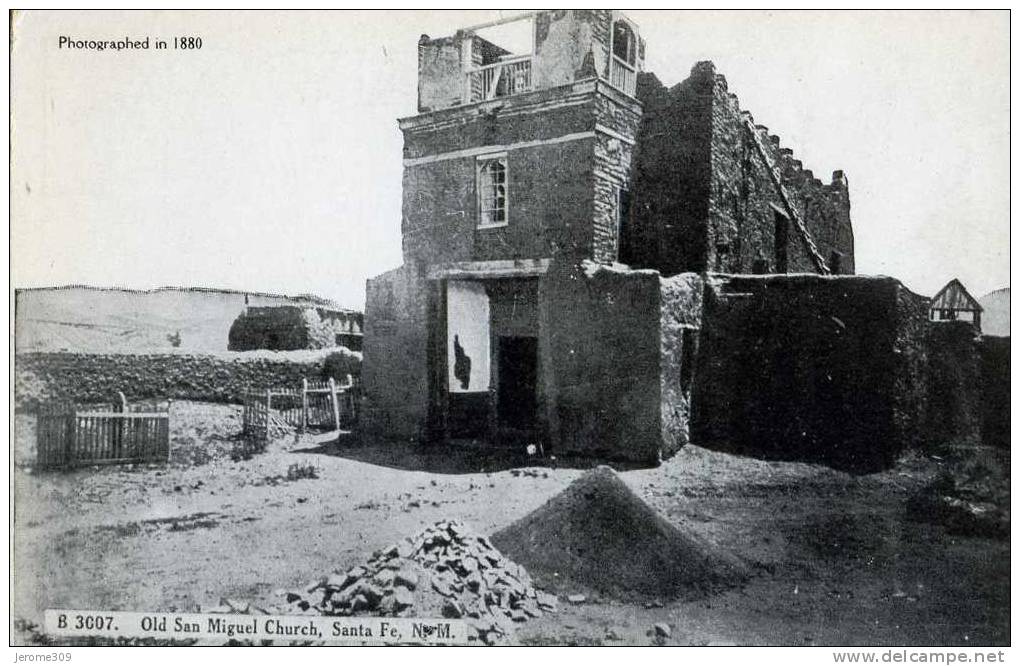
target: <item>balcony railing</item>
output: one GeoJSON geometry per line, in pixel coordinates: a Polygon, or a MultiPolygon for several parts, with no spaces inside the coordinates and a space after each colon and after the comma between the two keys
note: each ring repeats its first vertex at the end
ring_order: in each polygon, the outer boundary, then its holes
{"type": "Polygon", "coordinates": [[[610,84],[630,96],[634,96],[636,92],[636,83],[637,73],[635,67],[613,55],[611,58],[610,79],[610,84]]]}
{"type": "Polygon", "coordinates": [[[532,59],[530,55],[508,58],[496,63],[478,68],[468,72],[467,77],[468,97],[471,102],[477,102],[520,93],[532,90],[532,59]]]}

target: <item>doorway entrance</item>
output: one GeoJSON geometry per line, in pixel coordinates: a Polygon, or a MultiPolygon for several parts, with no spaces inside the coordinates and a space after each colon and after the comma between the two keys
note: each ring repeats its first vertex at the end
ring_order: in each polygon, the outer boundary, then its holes
{"type": "Polygon", "coordinates": [[[532,337],[500,336],[498,340],[498,392],[497,397],[499,426],[519,430],[532,429],[535,424],[538,354],[538,338],[532,337]]]}

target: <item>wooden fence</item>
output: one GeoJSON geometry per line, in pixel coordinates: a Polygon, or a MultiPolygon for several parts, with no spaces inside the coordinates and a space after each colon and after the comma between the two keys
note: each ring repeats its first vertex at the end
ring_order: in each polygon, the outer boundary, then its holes
{"type": "Polygon", "coordinates": [[[304,431],[310,428],[330,428],[338,430],[357,421],[357,386],[350,378],[343,384],[338,384],[331,378],[325,382],[315,382],[304,379],[300,388],[281,388],[249,389],[243,393],[243,431],[245,435],[268,440],[275,429],[291,427],[304,431]]]}
{"type": "Polygon", "coordinates": [[[37,465],[46,468],[132,463],[165,462],[169,460],[169,406],[128,406],[125,400],[121,405],[87,405],[59,404],[44,406],[37,415],[37,465]]]}

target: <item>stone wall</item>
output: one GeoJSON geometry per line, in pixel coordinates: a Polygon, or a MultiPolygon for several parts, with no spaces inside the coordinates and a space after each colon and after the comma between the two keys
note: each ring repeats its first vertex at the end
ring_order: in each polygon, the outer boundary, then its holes
{"type": "Polygon", "coordinates": [[[904,368],[924,361],[923,336],[902,332],[913,327],[918,314],[906,306],[916,299],[901,298],[904,288],[895,279],[879,277],[719,276],[708,279],[695,385],[692,440],[702,446],[768,458],[814,461],[853,471],[871,471],[887,467],[912,441],[907,432],[924,412],[924,387],[916,385],[923,377],[920,370],[905,374],[904,368]]]}
{"type": "Polygon", "coordinates": [[[231,353],[209,354],[88,354],[57,352],[19,353],[15,359],[15,400],[19,407],[33,409],[41,402],[52,400],[83,402],[108,402],[117,398],[117,392],[122,391],[129,401],[144,399],[175,399],[220,402],[240,402],[245,388],[282,387],[300,387],[303,379],[325,379],[329,367],[342,367],[356,375],[360,373],[360,354],[342,351],[268,354],[231,353]],[[335,363],[337,354],[345,357],[346,363],[335,363]]]}
{"type": "Polygon", "coordinates": [[[853,241],[847,180],[841,171],[834,172],[831,184],[823,184],[793,156],[767,128],[756,125],[709,61],[695,64],[688,79],[668,90],[651,74],[640,75],[637,94],[644,106],[635,159],[635,197],[630,239],[625,239],[622,260],[634,266],[657,268],[668,276],[682,271],[739,273],[777,272],[775,234],[777,215],[789,219],[786,272],[821,272],[819,263],[795,224],[770,174],[762,151],[779,171],[784,188],[813,240],[823,265],[838,256],[838,274],[854,273],[853,241]]]}
{"type": "Polygon", "coordinates": [[[737,96],[729,92],[725,78],[717,73],[709,61],[695,66],[691,76],[712,78],[712,175],[707,264],[710,270],[732,273],[752,273],[755,260],[764,259],[768,264],[768,272],[776,272],[775,217],[784,214],[789,221],[788,272],[819,272],[819,267],[781,198],[758,146],[762,148],[770,164],[778,167],[784,189],[810,234],[823,262],[827,267],[834,252],[840,256],[836,273],[850,274],[854,272],[854,253],[847,180],[841,171],[834,172],[831,183],[824,184],[805,168],[767,127],[756,125],[750,113],[741,109],[737,96]]]}
{"type": "Polygon", "coordinates": [[[593,190],[593,242],[591,258],[599,263],[611,263],[618,260],[619,238],[618,218],[621,213],[621,191],[632,197],[633,152],[642,111],[639,106],[618,93],[608,91],[596,98],[597,126],[613,133],[598,131],[594,147],[593,190]]]}

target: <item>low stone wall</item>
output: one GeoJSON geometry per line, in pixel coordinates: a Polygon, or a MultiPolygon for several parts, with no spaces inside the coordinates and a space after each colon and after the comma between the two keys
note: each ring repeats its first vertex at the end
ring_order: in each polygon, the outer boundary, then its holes
{"type": "Polygon", "coordinates": [[[325,379],[330,371],[342,370],[353,375],[360,375],[360,355],[346,350],[324,350],[313,352],[276,353],[168,354],[93,354],[54,352],[21,353],[15,357],[15,400],[18,408],[31,410],[48,400],[64,400],[80,402],[107,402],[116,398],[118,390],[123,392],[129,401],[152,398],[193,400],[217,402],[240,402],[245,387],[300,386],[302,378],[325,379]]]}

